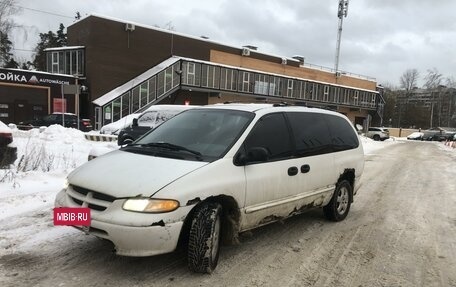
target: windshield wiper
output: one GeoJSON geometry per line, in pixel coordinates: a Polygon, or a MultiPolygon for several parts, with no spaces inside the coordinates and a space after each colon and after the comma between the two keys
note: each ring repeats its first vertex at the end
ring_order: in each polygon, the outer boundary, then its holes
{"type": "Polygon", "coordinates": [[[139,144],[141,143],[130,144],[127,146],[132,146],[151,147],[156,147],[163,148],[175,151],[185,151],[195,155],[198,156],[199,159],[202,155],[200,152],[192,150],[182,146],[164,142],[151,142],[153,143],[139,144]]]}

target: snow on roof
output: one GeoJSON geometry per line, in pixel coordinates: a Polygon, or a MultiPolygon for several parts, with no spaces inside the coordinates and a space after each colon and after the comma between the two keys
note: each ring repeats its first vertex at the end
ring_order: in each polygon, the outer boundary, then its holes
{"type": "Polygon", "coordinates": [[[129,81],[105,94],[92,102],[97,105],[102,106],[115,99],[119,96],[123,94],[139,84],[143,82],[151,77],[157,73],[179,61],[181,58],[173,56],[150,69],[129,81]]]}
{"type": "Polygon", "coordinates": [[[47,48],[43,50],[45,51],[58,51],[63,50],[80,49],[85,48],[85,46],[63,46],[65,47],[61,47],[47,48]]]}

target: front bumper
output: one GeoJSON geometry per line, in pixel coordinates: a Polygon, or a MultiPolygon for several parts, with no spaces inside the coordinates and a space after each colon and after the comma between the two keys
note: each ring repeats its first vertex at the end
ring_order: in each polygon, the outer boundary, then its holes
{"type": "MultiPolygon", "coordinates": [[[[111,206],[104,211],[91,210],[91,226],[87,229],[76,227],[89,234],[109,240],[115,245],[116,254],[126,256],[149,256],[173,252],[176,248],[182,227],[186,216],[192,207],[183,206],[172,212],[157,214],[151,214],[125,211],[121,207],[124,201],[120,199],[113,202],[111,206]]],[[[82,207],[74,202],[63,189],[57,194],[55,202],[55,207],[82,207]]]]}

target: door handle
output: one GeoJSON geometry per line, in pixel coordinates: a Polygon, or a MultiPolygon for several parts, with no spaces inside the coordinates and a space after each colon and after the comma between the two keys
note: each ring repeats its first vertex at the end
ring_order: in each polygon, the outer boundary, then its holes
{"type": "Polygon", "coordinates": [[[310,166],[307,164],[303,165],[301,167],[301,173],[308,173],[310,170],[310,166]]]}
{"type": "Polygon", "coordinates": [[[289,176],[293,176],[298,174],[298,168],[296,167],[290,167],[288,170],[288,174],[289,176]]]}

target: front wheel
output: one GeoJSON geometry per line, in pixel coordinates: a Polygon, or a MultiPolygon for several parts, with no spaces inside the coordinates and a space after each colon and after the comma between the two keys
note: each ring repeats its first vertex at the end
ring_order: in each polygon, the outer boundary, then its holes
{"type": "Polygon", "coordinates": [[[343,180],[337,184],[335,191],[330,201],[327,205],[323,207],[324,214],[326,218],[332,221],[340,221],[344,220],[350,210],[352,194],[352,187],[348,180],[343,180]]]}
{"type": "Polygon", "coordinates": [[[221,227],[221,220],[222,206],[217,203],[204,203],[196,212],[193,218],[189,233],[188,252],[188,266],[191,271],[202,273],[211,273],[216,268],[219,255],[221,227]]]}

